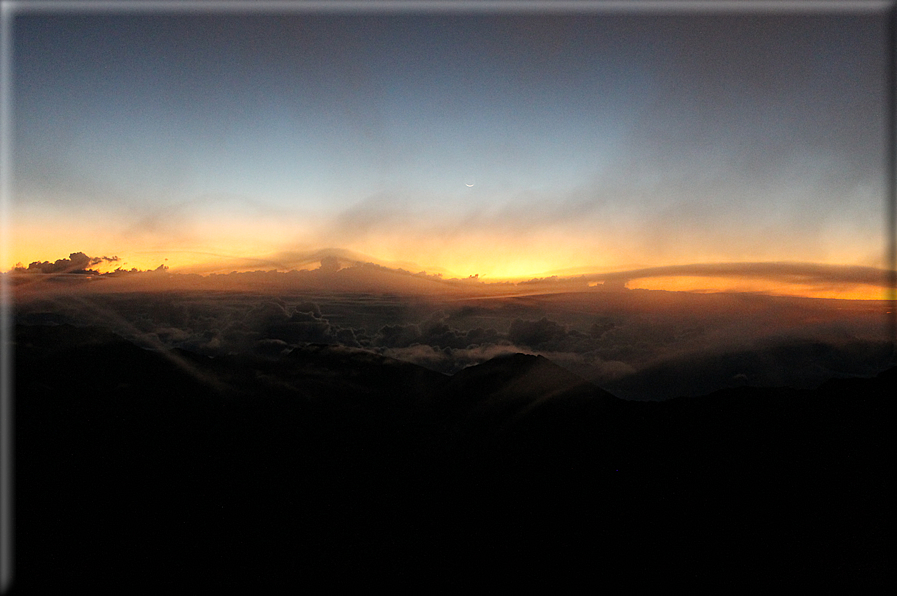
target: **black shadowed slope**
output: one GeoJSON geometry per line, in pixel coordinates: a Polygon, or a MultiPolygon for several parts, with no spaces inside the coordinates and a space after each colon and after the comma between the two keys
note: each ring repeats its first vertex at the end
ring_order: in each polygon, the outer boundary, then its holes
{"type": "Polygon", "coordinates": [[[383,580],[392,586],[423,584],[449,588],[489,581],[527,585],[584,580],[590,585],[685,582],[709,585],[882,586],[891,580],[886,490],[893,473],[889,435],[894,369],[873,378],[832,381],[813,391],[734,389],[699,397],[647,403],[621,401],[541,357],[514,354],[448,376],[360,350],[312,345],[279,358],[233,356],[211,359],[181,351],[149,352],[98,328],[19,326],[16,331],[16,591],[45,594],[83,585],[95,593],[156,592],[182,583],[206,591],[236,587],[368,587],[383,580]]]}

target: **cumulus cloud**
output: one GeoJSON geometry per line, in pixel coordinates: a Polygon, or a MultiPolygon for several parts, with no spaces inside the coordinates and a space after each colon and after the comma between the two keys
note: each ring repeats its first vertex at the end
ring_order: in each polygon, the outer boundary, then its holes
{"type": "Polygon", "coordinates": [[[561,325],[544,317],[537,321],[528,321],[520,319],[515,319],[511,324],[508,335],[510,340],[515,343],[533,347],[537,347],[555,339],[561,338],[566,335],[567,330],[561,325]]]}
{"type": "Polygon", "coordinates": [[[317,304],[310,302],[303,302],[294,307],[290,307],[282,300],[261,302],[245,313],[240,323],[240,329],[246,333],[265,340],[276,340],[291,345],[313,343],[336,344],[338,340],[328,320],[322,317],[320,309],[317,304]]]}
{"type": "Polygon", "coordinates": [[[255,347],[255,353],[259,355],[271,357],[278,357],[287,354],[291,349],[289,344],[283,340],[277,339],[263,339],[256,342],[255,347]]]}
{"type": "Polygon", "coordinates": [[[368,350],[450,374],[502,354],[517,353],[539,354],[610,391],[633,395],[645,383],[663,387],[666,378],[692,379],[691,389],[733,382],[755,384],[779,369],[781,379],[793,378],[802,382],[836,372],[861,374],[871,369],[862,362],[882,363],[879,351],[859,349],[883,341],[882,316],[866,308],[860,314],[844,312],[825,301],[814,302],[743,295],[710,295],[634,292],[626,296],[601,292],[459,302],[450,300],[404,301],[395,296],[330,294],[297,295],[295,290],[278,294],[268,292],[210,294],[206,292],[135,293],[51,296],[17,303],[16,321],[26,324],[102,325],[150,349],[179,348],[214,358],[234,353],[277,358],[293,349],[310,344],[338,345],[368,350]],[[805,359],[787,358],[770,349],[770,336],[782,346],[800,340],[805,359]],[[850,350],[833,351],[809,346],[849,346],[850,350]]]}
{"type": "Polygon", "coordinates": [[[82,273],[95,272],[88,268],[107,262],[112,263],[120,260],[118,256],[109,257],[105,256],[99,257],[90,257],[82,252],[76,252],[70,254],[68,259],[59,259],[52,263],[48,261],[30,263],[26,270],[28,273],[82,273]]]}
{"type": "Polygon", "coordinates": [[[390,357],[414,363],[447,374],[452,374],[464,368],[479,364],[498,356],[529,351],[516,346],[510,345],[507,341],[503,343],[479,346],[468,348],[439,348],[427,345],[417,344],[412,346],[397,348],[379,348],[379,352],[390,357]]]}
{"type": "Polygon", "coordinates": [[[305,301],[307,302],[301,302],[295,306],[294,310],[295,310],[293,317],[295,317],[301,313],[310,313],[314,317],[318,318],[322,317],[320,307],[315,303],[305,301]]]}
{"type": "Polygon", "coordinates": [[[243,321],[248,327],[253,328],[281,323],[289,320],[289,315],[282,303],[271,301],[266,301],[250,309],[244,316],[243,321]]]}
{"type": "Polygon", "coordinates": [[[418,343],[421,336],[419,325],[413,324],[406,324],[386,325],[380,328],[375,338],[375,344],[380,346],[396,348],[401,347],[407,347],[414,343],[418,343]]]}
{"type": "Polygon", "coordinates": [[[291,321],[270,325],[262,331],[262,335],[268,338],[283,340],[292,344],[309,343],[337,343],[338,339],[334,334],[329,322],[325,319],[318,319],[299,321],[291,321]]]}
{"type": "Polygon", "coordinates": [[[333,273],[337,272],[340,268],[340,264],[338,259],[334,256],[329,255],[322,258],[320,262],[320,270],[325,273],[333,273]]]}

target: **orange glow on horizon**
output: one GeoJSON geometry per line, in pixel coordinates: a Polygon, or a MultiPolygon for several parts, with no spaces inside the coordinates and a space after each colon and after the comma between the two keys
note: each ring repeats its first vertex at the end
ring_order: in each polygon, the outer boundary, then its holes
{"type": "Polygon", "coordinates": [[[810,284],[786,283],[760,278],[706,277],[688,276],[670,276],[634,279],[627,283],[628,289],[640,289],[691,292],[700,293],[730,293],[735,292],[758,293],[781,296],[853,300],[888,300],[886,288],[865,284],[839,284],[826,287],[816,287],[810,284]]]}
{"type": "MultiPolygon", "coordinates": [[[[356,241],[327,243],[317,234],[271,223],[261,227],[251,223],[240,229],[236,221],[226,218],[196,226],[203,234],[162,237],[148,232],[128,238],[121,233],[71,222],[66,225],[51,220],[38,225],[16,224],[1,270],[10,272],[19,262],[26,268],[30,263],[66,259],[73,252],[83,252],[91,257],[119,257],[119,261],[105,261],[90,267],[104,273],[120,269],[154,270],[163,264],[173,273],[229,273],[233,271],[283,271],[318,268],[314,260],[297,260],[296,254],[314,253],[316,248],[330,246],[370,256],[371,261],[386,267],[440,274],[446,279],[464,279],[477,274],[479,282],[519,282],[555,276],[560,280],[574,279],[583,274],[600,281],[600,274],[649,267],[654,259],[637,252],[615,251],[585,237],[565,237],[553,230],[519,236],[497,233],[491,237],[477,233],[423,237],[412,234],[360,239],[356,241]]],[[[629,280],[627,288],[692,292],[751,292],[775,295],[856,300],[893,300],[885,286],[861,283],[799,283],[748,275],[719,277],[682,276],[660,276],[629,280]]],[[[693,260],[670,259],[664,265],[701,262],[725,263],[725,255],[695,255],[693,260]]],[[[863,259],[845,259],[844,263],[861,263],[863,259]]]]}

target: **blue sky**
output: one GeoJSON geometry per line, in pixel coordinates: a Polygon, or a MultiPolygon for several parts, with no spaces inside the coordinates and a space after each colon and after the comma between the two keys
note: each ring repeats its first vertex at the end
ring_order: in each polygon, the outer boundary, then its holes
{"type": "Polygon", "coordinates": [[[14,260],[55,259],[74,251],[169,259],[172,265],[215,270],[243,257],[274,255],[298,249],[337,247],[459,274],[512,275],[582,267],[599,269],[731,261],[804,261],[881,266],[884,252],[884,14],[533,14],[489,13],[280,14],[42,13],[17,15],[14,25],[14,260]]]}

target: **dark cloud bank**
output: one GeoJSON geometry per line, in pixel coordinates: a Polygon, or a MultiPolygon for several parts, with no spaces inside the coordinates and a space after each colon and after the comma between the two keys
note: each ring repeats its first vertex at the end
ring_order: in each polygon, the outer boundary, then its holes
{"type": "MultiPolygon", "coordinates": [[[[277,359],[295,348],[312,344],[335,345],[366,350],[450,374],[499,355],[520,352],[544,356],[621,397],[658,399],[700,394],[731,386],[786,386],[809,388],[835,377],[876,374],[892,362],[891,344],[885,333],[885,314],[881,304],[816,300],[744,294],[694,294],[640,290],[604,291],[582,285],[575,291],[510,297],[409,295],[326,290],[323,284],[341,275],[356,274],[333,263],[333,271],[296,272],[310,280],[307,291],[278,287],[242,285],[242,291],[99,292],[64,291],[29,294],[17,305],[17,321],[26,324],[102,325],[146,348],[158,350],[176,348],[211,357],[250,353],[277,359]]],[[[383,277],[414,278],[411,274],[396,274],[371,265],[375,280],[383,277]]],[[[290,274],[247,273],[245,277],[285,277],[290,274]]],[[[145,276],[168,276],[163,272],[150,272],[145,276]]],[[[102,289],[109,286],[79,283],[102,289]]]]}
{"type": "MultiPolygon", "coordinates": [[[[325,305],[271,301],[254,304],[245,297],[223,301],[215,317],[176,302],[157,302],[143,324],[171,343],[198,341],[186,326],[204,318],[217,330],[205,330],[207,356],[186,348],[146,349],[102,326],[20,324],[16,329],[16,583],[23,590],[49,594],[71,584],[90,583],[95,593],[154,592],[174,583],[198,590],[363,589],[381,585],[416,590],[483,587],[575,589],[587,584],[665,588],[675,584],[882,588],[891,578],[886,519],[894,368],[876,377],[833,380],[814,390],[733,388],[702,397],[647,401],[623,401],[541,356],[510,353],[521,346],[597,341],[618,331],[613,320],[576,334],[550,318],[512,318],[507,331],[463,331],[448,321],[492,315],[487,307],[430,315],[414,323],[384,325],[369,333],[329,322],[325,305]],[[494,357],[449,375],[383,354],[478,349],[494,357]],[[345,347],[332,340],[348,330],[365,349],[345,347]],[[300,338],[331,341],[289,347],[300,338]]],[[[661,370],[654,382],[667,383],[676,378],[661,370]]],[[[379,303],[383,313],[401,306],[379,303]]]]}
{"type": "MultiPolygon", "coordinates": [[[[470,293],[402,292],[385,278],[451,288],[427,276],[331,262],[315,272],[243,274],[227,289],[124,290],[85,274],[49,274],[50,283],[18,284],[15,323],[17,583],[38,593],[58,592],[62,586],[88,582],[99,592],[154,590],[175,583],[205,590],[398,586],[425,590],[479,586],[646,585],[665,588],[673,584],[879,588],[891,579],[885,527],[894,355],[881,303],[802,299],[751,294],[700,294],[582,287],[498,296],[470,293]],[[390,291],[357,291],[359,278],[390,291]]],[[[170,278],[162,271],[135,274],[136,279],[170,278]]]]}

